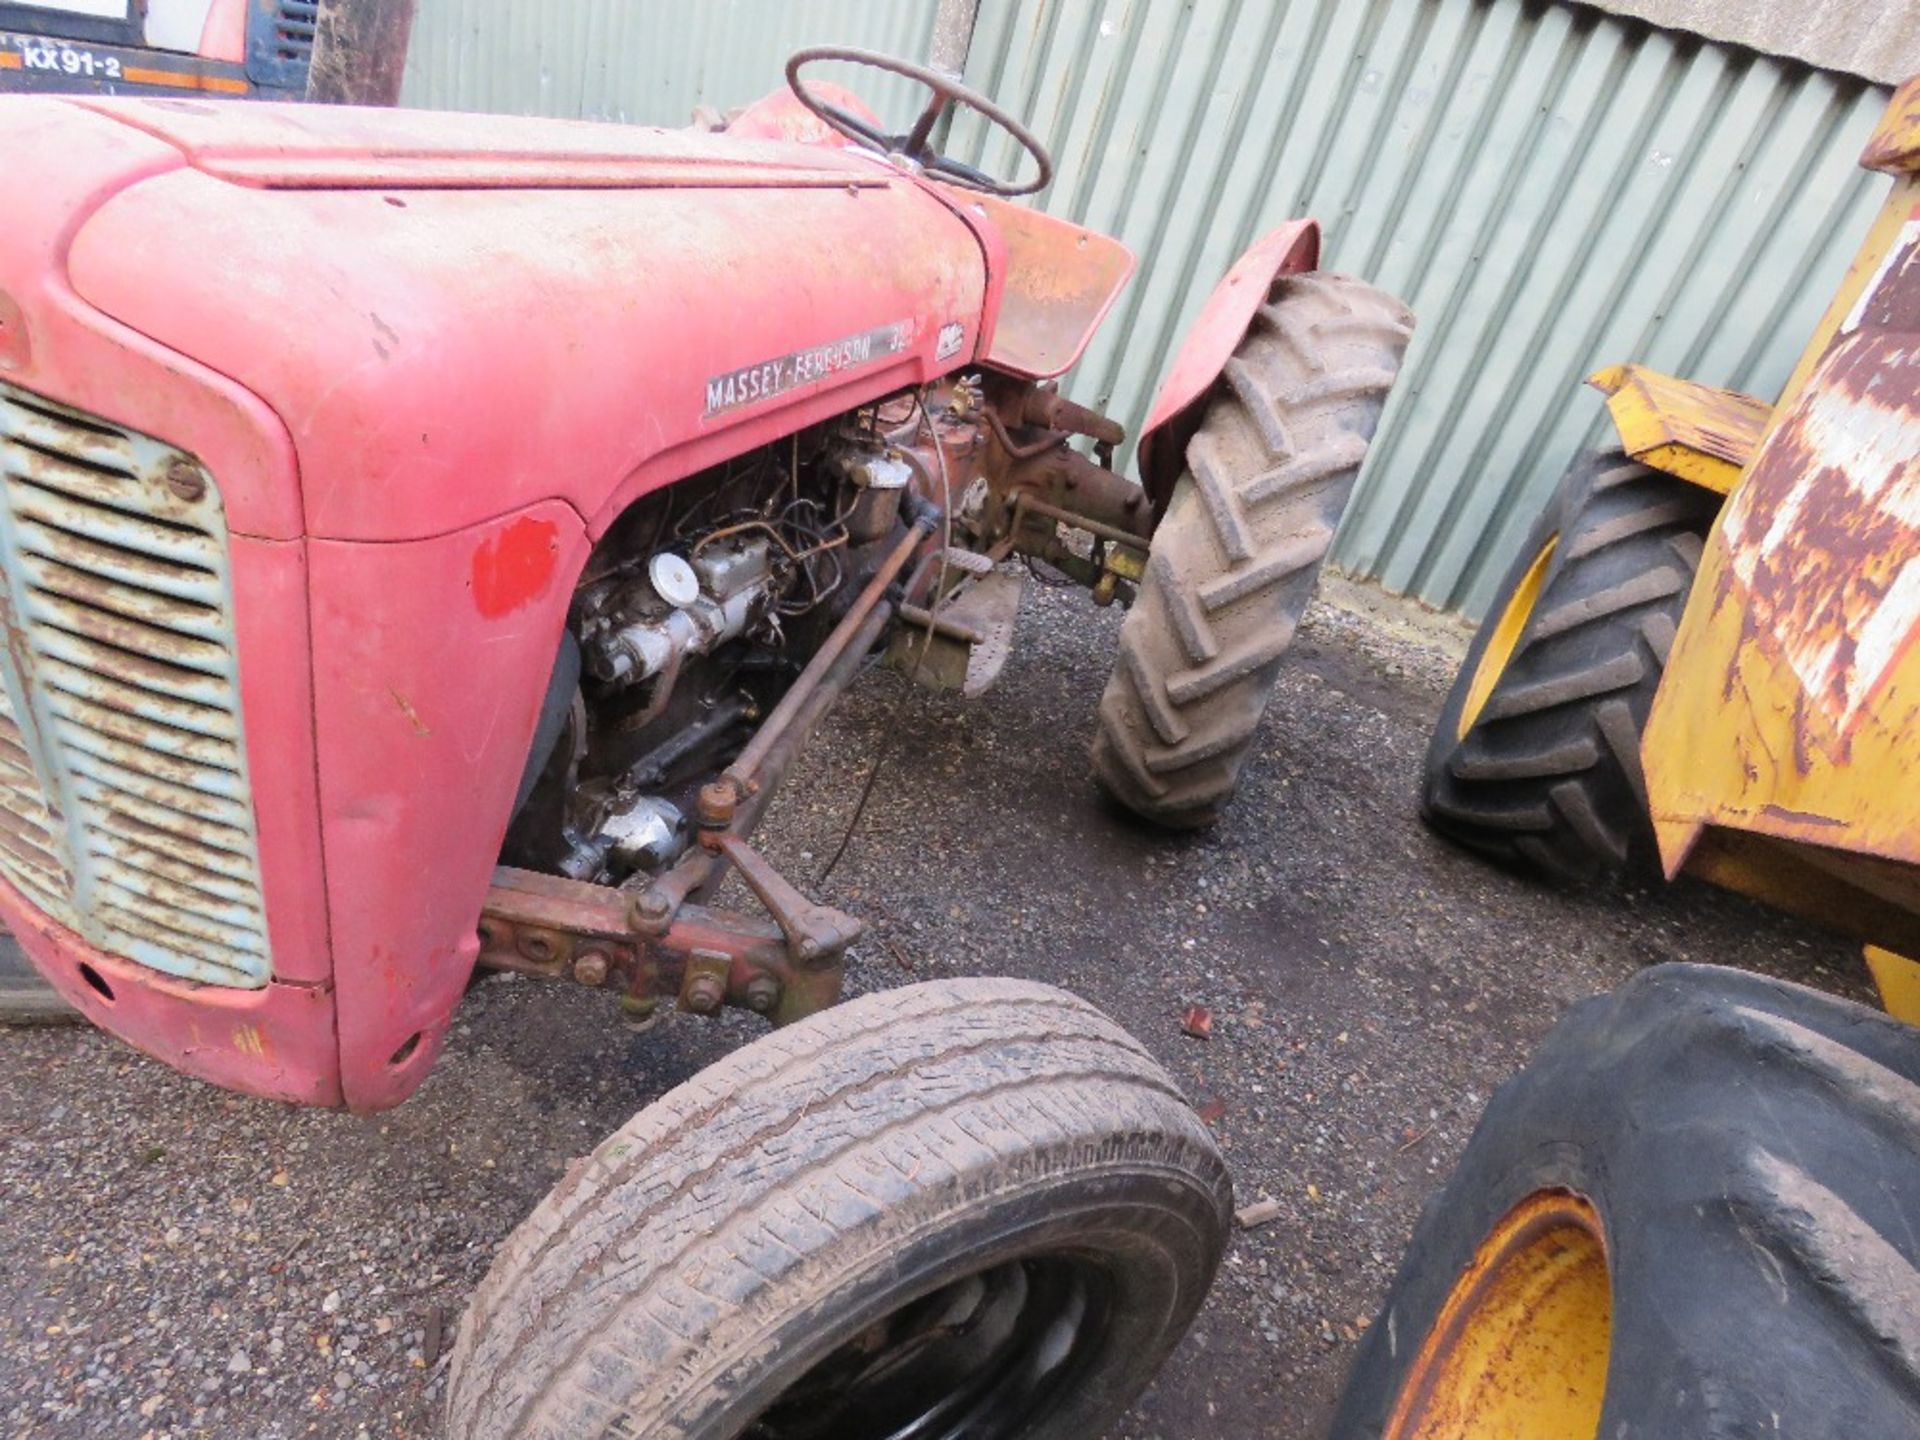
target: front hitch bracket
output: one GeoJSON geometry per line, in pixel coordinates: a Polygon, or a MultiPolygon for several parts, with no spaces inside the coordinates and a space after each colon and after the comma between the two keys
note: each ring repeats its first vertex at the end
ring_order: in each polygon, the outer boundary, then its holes
{"type": "Polygon", "coordinates": [[[831,1006],[841,997],[844,949],[810,963],[797,960],[777,923],[725,910],[686,903],[658,935],[636,935],[629,922],[629,895],[619,889],[502,866],[496,870],[479,926],[481,966],[622,992],[629,1012],[647,1016],[666,998],[690,1013],[712,1014],[727,1006],[749,1009],[784,1025],[831,1006]]]}

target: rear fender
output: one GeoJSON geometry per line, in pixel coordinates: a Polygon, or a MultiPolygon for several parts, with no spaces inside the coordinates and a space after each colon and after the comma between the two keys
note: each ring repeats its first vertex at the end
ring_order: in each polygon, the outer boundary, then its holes
{"type": "Polygon", "coordinates": [[[1278,276],[1314,270],[1319,264],[1320,232],[1316,221],[1291,221],[1269,232],[1240,256],[1206,301],[1166,373],[1141,434],[1138,452],[1141,479],[1158,512],[1163,510],[1184,467],[1185,448],[1200,424],[1211,392],[1278,276]]]}
{"type": "Polygon", "coordinates": [[[998,272],[1002,282],[990,337],[979,358],[995,369],[1029,380],[1053,379],[1071,368],[1079,359],[1134,271],[1135,256],[1119,241],[1040,211],[983,193],[936,186],[989,247],[989,268],[998,272]]]}

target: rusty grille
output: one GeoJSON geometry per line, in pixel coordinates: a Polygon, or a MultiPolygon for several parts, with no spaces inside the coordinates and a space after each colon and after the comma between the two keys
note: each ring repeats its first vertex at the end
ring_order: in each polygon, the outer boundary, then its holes
{"type": "Polygon", "coordinates": [[[35,774],[10,698],[0,689],[0,871],[31,899],[48,910],[63,910],[71,884],[56,836],[60,827],[35,774]]]}
{"type": "Polygon", "coordinates": [[[0,871],[53,914],[103,949],[186,979],[233,986],[259,986],[271,977],[232,633],[227,533],[218,489],[193,458],[158,441],[0,383],[0,553],[6,567],[8,712],[0,723],[0,795],[11,814],[0,847],[0,871]]]}

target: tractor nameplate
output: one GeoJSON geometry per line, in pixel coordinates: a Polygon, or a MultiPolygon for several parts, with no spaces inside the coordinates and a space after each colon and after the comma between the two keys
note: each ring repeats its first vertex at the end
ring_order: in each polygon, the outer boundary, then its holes
{"type": "Polygon", "coordinates": [[[837,340],[731,370],[706,380],[704,417],[762,401],[803,385],[903,352],[912,340],[914,326],[912,321],[900,321],[837,340]]]}

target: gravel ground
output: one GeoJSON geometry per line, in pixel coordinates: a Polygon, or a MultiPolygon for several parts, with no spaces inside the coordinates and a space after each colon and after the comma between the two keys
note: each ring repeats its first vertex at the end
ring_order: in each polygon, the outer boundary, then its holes
{"type": "MultiPolygon", "coordinates": [[[[1241,1203],[1270,1196],[1278,1218],[1239,1237],[1201,1322],[1116,1437],[1318,1436],[1352,1351],[1422,1204],[1444,1179],[1489,1092],[1519,1066],[1565,1006],[1663,960],[1731,963],[1861,994],[1851,951],[1733,897],[1690,885],[1617,897],[1562,898],[1487,869],[1426,835],[1413,816],[1414,774],[1451,662],[1339,609],[1318,607],[1300,634],[1238,804],[1210,835],[1167,841],[1106,814],[1084,780],[1084,751],[1118,620],[1073,594],[1030,593],[1017,654],[990,702],[968,704],[871,675],[825,729],[762,833],[773,857],[807,877],[834,848],[869,766],[883,763],[865,820],[822,894],[873,923],[855,958],[859,989],[953,974],[1020,973],[1075,988],[1111,1012],[1160,1055],[1208,1115],[1235,1170],[1241,1203]],[[1186,1039],[1178,1020],[1187,1003],[1212,1008],[1212,1039],[1186,1039]]],[[[68,1437],[436,1436],[452,1327],[497,1244],[575,1158],[645,1103],[759,1029],[754,1020],[675,1021],[635,1036],[599,996],[498,977],[472,992],[445,1057],[415,1100],[371,1120],[292,1110],[208,1090],[92,1032],[19,1031],[0,1044],[0,1433],[68,1437]]]]}

